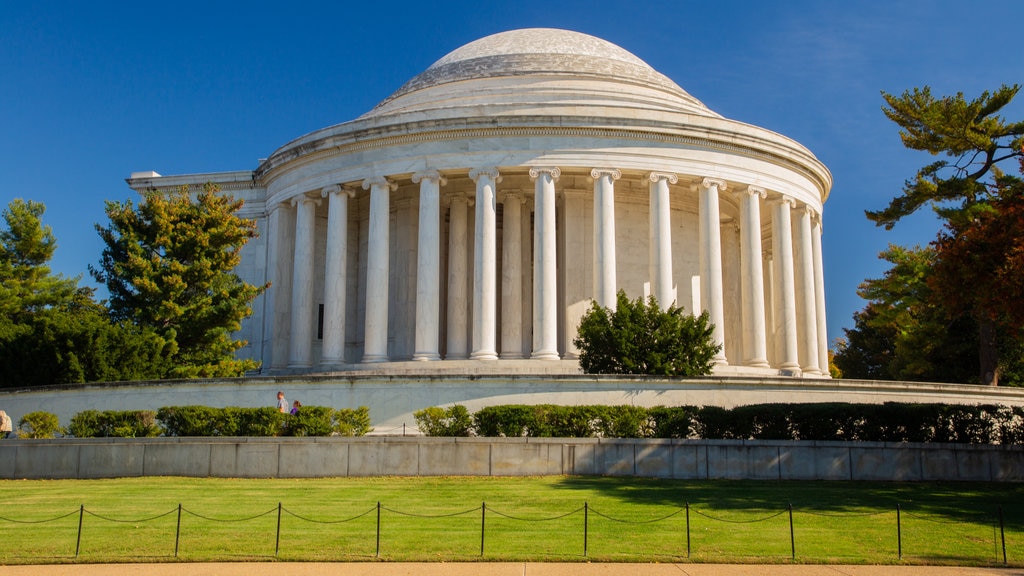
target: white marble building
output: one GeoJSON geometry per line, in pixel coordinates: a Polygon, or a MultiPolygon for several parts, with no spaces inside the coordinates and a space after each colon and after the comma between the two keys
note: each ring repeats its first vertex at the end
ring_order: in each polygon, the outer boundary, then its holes
{"type": "Polygon", "coordinates": [[[674,300],[689,310],[708,310],[723,348],[715,374],[828,376],[821,238],[823,205],[831,188],[830,171],[803,146],[774,132],[721,117],[633,54],[598,38],[565,30],[531,29],[503,32],[472,42],[446,55],[362,117],[299,137],[274,152],[254,170],[173,176],[137,171],[127,181],[136,191],[213,183],[246,202],[242,215],[257,220],[261,237],[244,248],[240,276],[253,283],[272,282],[239,335],[249,343],[240,353],[262,361],[264,374],[409,367],[414,359],[426,370],[491,365],[519,372],[575,371],[574,328],[593,300],[610,306],[620,288],[631,297],[653,293],[663,305],[674,300]]]}

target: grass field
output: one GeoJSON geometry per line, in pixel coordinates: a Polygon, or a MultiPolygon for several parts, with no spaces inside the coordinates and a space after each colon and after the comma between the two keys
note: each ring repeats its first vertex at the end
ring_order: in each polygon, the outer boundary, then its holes
{"type": "Polygon", "coordinates": [[[112,480],[0,481],[0,560],[2,564],[81,562],[235,561],[276,559],[294,561],[561,561],[828,563],[1003,565],[1003,537],[1009,566],[1024,566],[1024,486],[1013,484],[965,484],[713,481],[703,482],[601,477],[487,478],[386,478],[276,479],[137,478],[112,480]]]}

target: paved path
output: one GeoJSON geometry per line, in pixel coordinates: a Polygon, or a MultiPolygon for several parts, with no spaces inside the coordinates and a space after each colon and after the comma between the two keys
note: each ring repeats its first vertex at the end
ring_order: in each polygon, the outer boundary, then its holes
{"type": "Polygon", "coordinates": [[[259,576],[564,576],[1024,576],[1024,569],[948,567],[837,565],[788,565],[664,564],[577,563],[352,563],[310,563],[275,562],[271,563],[193,563],[0,566],[1,576],[259,576]]]}

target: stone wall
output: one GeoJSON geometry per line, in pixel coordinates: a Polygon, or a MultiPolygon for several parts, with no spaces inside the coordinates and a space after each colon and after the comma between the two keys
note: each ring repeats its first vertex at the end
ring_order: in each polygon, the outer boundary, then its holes
{"type": "Polygon", "coordinates": [[[361,438],[203,438],[0,440],[0,479],[82,479],[151,476],[274,478],[396,476],[483,476],[606,475],[702,480],[729,479],[895,481],[1024,481],[1024,447],[935,444],[852,443],[834,442],[663,440],[614,439],[365,437],[361,438]]]}

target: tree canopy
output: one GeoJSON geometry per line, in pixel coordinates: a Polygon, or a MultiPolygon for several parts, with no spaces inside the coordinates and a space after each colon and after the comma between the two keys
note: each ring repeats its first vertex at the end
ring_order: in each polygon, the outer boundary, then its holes
{"type": "Polygon", "coordinates": [[[696,376],[710,374],[714,357],[722,347],[713,340],[713,327],[706,312],[697,317],[684,312],[683,308],[673,305],[663,312],[654,296],[629,300],[624,291],[619,290],[615,310],[599,306],[595,301],[581,320],[574,343],[579,350],[579,363],[585,373],[640,374],[671,376],[696,376]]]}
{"type": "Polygon", "coordinates": [[[48,264],[57,246],[51,228],[42,224],[45,205],[16,198],[3,212],[5,226],[0,231],[0,379],[0,387],[24,387],[106,380],[144,379],[158,377],[164,369],[164,341],[154,333],[130,325],[110,323],[104,308],[93,301],[91,289],[78,287],[78,279],[51,274],[48,264]]]}
{"type": "Polygon", "coordinates": [[[913,213],[923,206],[930,205],[945,219],[955,219],[965,209],[980,201],[986,201],[999,194],[998,185],[985,180],[1000,163],[1019,158],[1024,154],[1024,122],[1007,122],[998,114],[1014,97],[1020,89],[1020,85],[1004,86],[992,93],[984,92],[976,99],[968,100],[963,94],[934,98],[929,87],[913,89],[897,96],[883,92],[883,96],[889,107],[883,107],[884,114],[899,126],[902,143],[909,149],[925,151],[934,156],[943,155],[953,159],[936,161],[921,168],[913,179],[905,182],[902,194],[895,197],[884,210],[866,212],[867,216],[878,225],[891,229],[900,219],[913,213]]]}
{"type": "Polygon", "coordinates": [[[258,367],[257,361],[236,359],[233,353],[246,344],[231,337],[240,328],[242,320],[251,314],[251,302],[267,288],[246,283],[233,271],[240,261],[240,248],[257,235],[255,222],[236,216],[243,202],[221,192],[217,186],[208,184],[193,198],[187,186],[170,193],[147,191],[137,207],[131,201],[106,203],[106,212],[111,224],[96,227],[105,245],[99,267],[89,267],[93,276],[107,287],[110,295],[109,308],[114,318],[152,329],[173,345],[171,377],[213,377],[238,376],[258,367]]]}
{"type": "MultiPolygon", "coordinates": [[[[887,105],[882,111],[899,126],[904,146],[949,158],[924,165],[884,210],[867,211],[868,218],[887,229],[927,204],[944,220],[944,229],[932,244],[933,261],[928,264],[927,303],[941,310],[949,325],[972,323],[975,327],[980,382],[995,385],[999,380],[1000,366],[1009,360],[1000,351],[1019,350],[1024,316],[1021,300],[1021,232],[1024,228],[1024,211],[1020,210],[1021,180],[1003,173],[1006,166],[1017,166],[1024,171],[1024,121],[1010,122],[998,115],[1020,90],[1020,85],[1004,86],[991,93],[986,91],[972,101],[961,93],[936,99],[928,87],[908,91],[899,96],[882,93],[887,105]]],[[[942,327],[940,322],[930,322],[931,328],[942,327]]]]}

